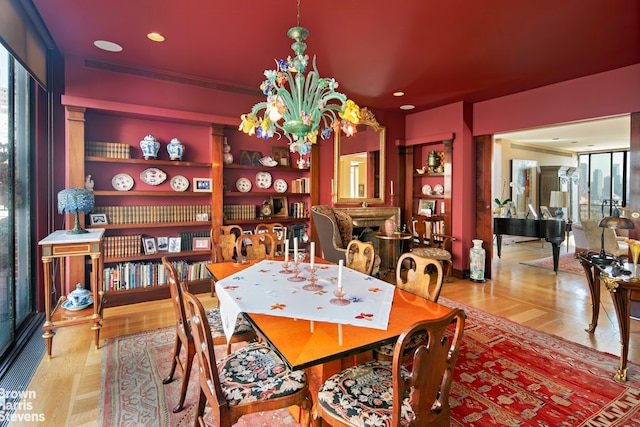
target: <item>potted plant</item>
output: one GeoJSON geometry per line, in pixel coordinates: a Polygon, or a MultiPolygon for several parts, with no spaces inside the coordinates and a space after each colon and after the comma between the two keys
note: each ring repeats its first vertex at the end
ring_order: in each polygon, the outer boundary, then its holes
{"type": "Polygon", "coordinates": [[[495,215],[504,216],[506,215],[507,208],[507,204],[512,201],[511,200],[510,198],[507,198],[501,201],[499,198],[495,198],[494,201],[497,206],[494,210],[495,215]]]}

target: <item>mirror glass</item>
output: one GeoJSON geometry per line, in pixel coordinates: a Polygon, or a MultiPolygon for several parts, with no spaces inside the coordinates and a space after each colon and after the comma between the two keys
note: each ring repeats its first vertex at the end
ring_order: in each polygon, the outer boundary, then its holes
{"type": "Polygon", "coordinates": [[[384,186],[385,180],[385,127],[379,125],[372,113],[365,108],[361,108],[361,120],[357,127],[357,132],[349,137],[335,131],[334,166],[334,203],[356,203],[361,204],[365,201],[369,204],[384,203],[385,190],[384,186]]]}

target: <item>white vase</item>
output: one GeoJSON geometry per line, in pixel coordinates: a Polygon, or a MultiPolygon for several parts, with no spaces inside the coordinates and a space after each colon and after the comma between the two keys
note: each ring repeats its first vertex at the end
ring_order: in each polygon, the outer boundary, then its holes
{"type": "Polygon", "coordinates": [[[483,241],[478,239],[472,240],[474,246],[470,250],[470,280],[476,282],[484,282],[485,280],[484,274],[486,253],[485,249],[482,247],[483,241]]]}

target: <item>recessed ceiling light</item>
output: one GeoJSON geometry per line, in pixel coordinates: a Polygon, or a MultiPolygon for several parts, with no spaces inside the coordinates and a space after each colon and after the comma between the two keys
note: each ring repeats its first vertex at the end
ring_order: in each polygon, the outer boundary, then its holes
{"type": "Polygon", "coordinates": [[[400,91],[396,91],[398,92],[394,92],[393,95],[394,96],[398,97],[403,96],[404,96],[404,92],[400,91]]]}
{"type": "Polygon", "coordinates": [[[93,42],[95,46],[100,49],[111,52],[119,52],[123,50],[122,46],[119,45],[113,42],[102,40],[97,40],[93,42]]]}
{"type": "Polygon", "coordinates": [[[400,106],[400,109],[405,110],[410,110],[415,108],[415,105],[407,104],[405,105],[400,106]]]}
{"type": "Polygon", "coordinates": [[[165,37],[160,34],[160,33],[155,32],[151,32],[147,34],[147,38],[153,41],[157,42],[161,42],[165,41],[165,37]]]}

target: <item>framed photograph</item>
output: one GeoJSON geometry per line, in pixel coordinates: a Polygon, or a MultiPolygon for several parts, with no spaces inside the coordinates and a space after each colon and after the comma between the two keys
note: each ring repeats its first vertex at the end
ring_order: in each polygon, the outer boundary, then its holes
{"type": "Polygon", "coordinates": [[[535,208],[532,204],[528,204],[529,213],[533,216],[533,219],[538,219],[538,213],[535,208]]]}
{"type": "Polygon", "coordinates": [[[209,221],[209,214],[207,213],[197,213],[196,216],[196,221],[209,221]]]}
{"type": "Polygon", "coordinates": [[[509,211],[512,218],[517,218],[518,216],[516,206],[514,202],[512,201],[510,202],[508,202],[507,207],[509,211]]]}
{"type": "Polygon", "coordinates": [[[106,214],[90,214],[90,225],[104,225],[108,224],[106,214]]]}
{"type": "Polygon", "coordinates": [[[206,237],[194,237],[192,247],[194,251],[199,250],[210,250],[211,248],[211,242],[210,238],[206,237]]]}
{"type": "Polygon", "coordinates": [[[271,217],[288,217],[288,204],[286,196],[270,196],[270,200],[273,211],[271,217]]]}
{"type": "Polygon", "coordinates": [[[165,236],[161,237],[157,237],[156,240],[157,244],[157,248],[159,252],[164,252],[168,251],[169,245],[169,238],[165,236]]]}
{"type": "Polygon", "coordinates": [[[261,152],[255,151],[240,150],[240,165],[246,165],[261,166],[260,159],[263,157],[261,152]]]}
{"type": "Polygon", "coordinates": [[[212,179],[210,178],[193,178],[193,192],[212,192],[212,179]]]}
{"type": "Polygon", "coordinates": [[[169,240],[168,252],[176,253],[181,251],[181,238],[179,237],[170,237],[169,240]]]}
{"type": "Polygon", "coordinates": [[[289,147],[285,147],[273,146],[272,149],[272,157],[280,166],[289,167],[290,165],[290,154],[289,156],[290,151],[289,147]]]}
{"type": "Polygon", "coordinates": [[[421,199],[419,203],[418,210],[418,214],[420,215],[429,216],[436,215],[436,200],[429,200],[421,199]]]}
{"type": "Polygon", "coordinates": [[[157,249],[156,242],[155,238],[151,237],[145,237],[141,240],[143,240],[143,244],[144,252],[146,255],[153,254],[157,253],[157,249]]]}
{"type": "Polygon", "coordinates": [[[544,219],[549,219],[553,218],[547,206],[540,206],[540,212],[544,219]]]}

